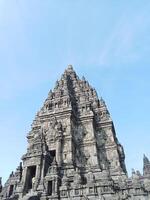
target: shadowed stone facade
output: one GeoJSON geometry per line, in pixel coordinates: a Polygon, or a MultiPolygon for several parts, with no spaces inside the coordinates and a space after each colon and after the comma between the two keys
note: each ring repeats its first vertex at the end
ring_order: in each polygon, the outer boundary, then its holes
{"type": "Polygon", "coordinates": [[[131,179],[127,175],[124,151],[122,146],[117,139],[113,123],[108,110],[103,99],[99,99],[95,89],[91,87],[84,77],[80,80],[70,64],[58,82],[57,80],[54,90],[49,92],[48,96],[43,106],[37,114],[32,124],[31,130],[27,136],[28,142],[27,152],[22,157],[22,161],[16,171],[11,173],[9,178],[3,187],[0,178],[0,200],[10,199],[15,200],[30,200],[34,199],[49,200],[122,200],[130,199],[135,200],[150,200],[150,162],[145,155],[144,160],[143,175],[133,170],[131,179]]]}

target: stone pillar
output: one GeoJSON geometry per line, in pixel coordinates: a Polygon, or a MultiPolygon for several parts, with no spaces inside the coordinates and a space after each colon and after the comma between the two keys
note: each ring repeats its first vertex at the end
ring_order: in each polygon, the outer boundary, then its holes
{"type": "Polygon", "coordinates": [[[40,171],[40,165],[38,165],[36,166],[36,170],[35,179],[34,190],[36,190],[38,186],[41,174],[40,171]]]}
{"type": "Polygon", "coordinates": [[[26,191],[26,186],[27,172],[27,167],[24,167],[22,175],[22,181],[21,179],[22,187],[22,191],[25,192],[26,192],[25,189],[26,191]]]}
{"type": "Polygon", "coordinates": [[[39,179],[40,177],[40,165],[37,165],[36,168],[36,176],[35,174],[36,179],[39,179]]]}
{"type": "Polygon", "coordinates": [[[55,180],[53,180],[52,183],[52,196],[56,195],[55,194],[55,180]]]}
{"type": "Polygon", "coordinates": [[[58,177],[54,176],[56,177],[53,177],[52,184],[52,196],[55,196],[55,198],[58,194],[58,177]]]}
{"type": "Polygon", "coordinates": [[[57,194],[57,186],[58,182],[56,178],[55,183],[55,187],[54,191],[55,189],[55,194],[57,194]]]}
{"type": "Polygon", "coordinates": [[[42,166],[40,167],[42,167],[41,172],[41,180],[43,180],[44,176],[45,163],[45,158],[43,158],[42,166]]]}
{"type": "MultiPolygon", "coordinates": [[[[45,157],[41,158],[43,159],[41,163],[41,167],[40,164],[38,168],[39,168],[39,181],[40,179],[39,184],[37,190],[38,190],[42,191],[44,188],[44,176],[45,162],[45,157]]],[[[38,172],[37,171],[37,173],[38,173],[38,172]]]]}
{"type": "Polygon", "coordinates": [[[58,164],[58,166],[61,166],[62,162],[62,133],[63,132],[59,131],[57,136],[56,137],[56,160],[58,164]]]}

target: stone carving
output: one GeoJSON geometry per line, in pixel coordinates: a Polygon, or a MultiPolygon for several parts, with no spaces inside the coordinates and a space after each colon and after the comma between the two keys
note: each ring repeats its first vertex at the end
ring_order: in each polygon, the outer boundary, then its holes
{"type": "Polygon", "coordinates": [[[62,180],[62,185],[68,187],[69,185],[69,177],[68,179],[66,170],[64,170],[64,174],[62,180]]]}
{"type": "Polygon", "coordinates": [[[87,174],[87,183],[89,183],[90,184],[95,182],[95,177],[92,171],[93,170],[89,170],[89,172],[87,174]]]}
{"type": "Polygon", "coordinates": [[[3,187],[0,177],[0,200],[14,200],[37,199],[45,200],[47,199],[64,200],[68,199],[75,200],[79,199],[100,200],[123,200],[127,199],[131,200],[135,199],[146,200],[150,199],[150,161],[144,154],[143,163],[143,175],[138,171],[133,170],[131,178],[127,176],[124,151],[116,136],[115,129],[105,102],[102,98],[99,99],[96,91],[83,76],[81,81],[70,64],[59,81],[57,81],[54,90],[50,90],[42,108],[36,115],[31,127],[31,130],[27,136],[28,144],[27,152],[22,156],[23,165],[20,164],[16,171],[11,173],[7,181],[3,187]]]}
{"type": "Polygon", "coordinates": [[[48,172],[48,174],[57,174],[58,170],[58,166],[56,160],[56,159],[55,157],[52,163],[49,167],[48,172]]]}
{"type": "Polygon", "coordinates": [[[150,179],[145,179],[144,182],[144,186],[146,191],[150,192],[150,179]]]}
{"type": "Polygon", "coordinates": [[[77,167],[76,170],[74,173],[74,183],[76,187],[78,185],[81,184],[82,181],[81,176],[79,172],[79,169],[77,167]]]}

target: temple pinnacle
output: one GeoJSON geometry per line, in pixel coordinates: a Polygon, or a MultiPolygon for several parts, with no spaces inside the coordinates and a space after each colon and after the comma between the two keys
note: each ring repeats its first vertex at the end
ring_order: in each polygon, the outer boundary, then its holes
{"type": "Polygon", "coordinates": [[[70,72],[71,71],[73,71],[73,66],[70,64],[68,65],[66,70],[70,72]]]}

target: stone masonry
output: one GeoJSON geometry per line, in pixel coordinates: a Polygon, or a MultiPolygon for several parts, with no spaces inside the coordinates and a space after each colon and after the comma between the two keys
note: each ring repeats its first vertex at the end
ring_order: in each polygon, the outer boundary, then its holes
{"type": "Polygon", "coordinates": [[[150,160],[144,155],[144,159],[143,175],[138,171],[133,170],[132,177],[128,177],[125,164],[125,156],[123,148],[117,139],[114,126],[108,110],[104,101],[102,98],[99,99],[95,89],[91,87],[84,77],[80,80],[70,64],[58,82],[57,80],[54,90],[49,92],[48,96],[43,106],[37,114],[32,124],[31,131],[27,134],[28,144],[27,151],[22,157],[22,163],[20,163],[15,172],[12,172],[4,186],[2,186],[2,182],[0,177],[0,200],[71,200],[150,200],[150,160]]]}

